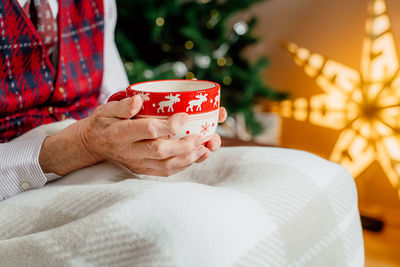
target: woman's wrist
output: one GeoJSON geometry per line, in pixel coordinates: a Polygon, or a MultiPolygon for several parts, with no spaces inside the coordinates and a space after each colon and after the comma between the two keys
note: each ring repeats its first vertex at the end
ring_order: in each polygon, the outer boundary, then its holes
{"type": "Polygon", "coordinates": [[[88,150],[84,142],[84,127],[86,122],[82,120],[66,128],[54,135],[46,138],[43,143],[39,156],[39,163],[44,173],[54,173],[58,175],[64,175],[81,168],[93,165],[103,160],[97,156],[93,155],[93,153],[88,150]]]}

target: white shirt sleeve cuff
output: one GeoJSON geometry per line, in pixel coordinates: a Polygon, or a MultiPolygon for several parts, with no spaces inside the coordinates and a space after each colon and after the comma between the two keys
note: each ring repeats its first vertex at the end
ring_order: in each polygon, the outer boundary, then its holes
{"type": "Polygon", "coordinates": [[[47,182],[50,182],[57,179],[61,177],[61,176],[58,175],[54,173],[46,173],[44,174],[47,180],[47,182]]]}
{"type": "MultiPolygon", "coordinates": [[[[16,141],[12,141],[4,144],[0,144],[0,198],[5,199],[25,191],[32,189],[37,189],[43,187],[48,180],[46,176],[43,172],[39,164],[39,155],[43,142],[47,136],[42,136],[40,137],[30,138],[16,141]]],[[[50,178],[54,179],[52,175],[50,178]]]]}

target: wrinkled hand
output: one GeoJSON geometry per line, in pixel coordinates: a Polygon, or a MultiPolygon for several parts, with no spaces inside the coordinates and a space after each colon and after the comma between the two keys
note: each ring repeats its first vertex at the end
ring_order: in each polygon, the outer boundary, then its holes
{"type": "Polygon", "coordinates": [[[168,176],[178,172],[188,167],[208,152],[208,149],[202,145],[206,139],[198,135],[193,135],[178,139],[169,139],[166,137],[175,135],[178,131],[188,120],[189,116],[183,113],[176,114],[165,120],[161,120],[151,118],[129,119],[137,114],[142,106],[142,101],[139,95],[119,101],[114,101],[98,107],[89,118],[89,122],[86,128],[82,133],[82,139],[87,149],[98,161],[107,160],[112,160],[118,162],[132,171],[139,174],[155,175],[160,176],[168,176]]]}
{"type": "MultiPolygon", "coordinates": [[[[209,156],[210,152],[218,149],[222,143],[219,135],[214,135],[205,147],[203,143],[208,139],[198,135],[192,135],[179,139],[168,139],[168,136],[174,136],[190,117],[184,113],[176,114],[165,120],[149,118],[130,119],[138,113],[142,106],[142,100],[139,95],[119,101],[110,102],[96,108],[93,114],[87,118],[77,122],[45,140],[42,146],[39,157],[39,163],[45,173],[53,173],[64,175],[78,169],[89,166],[107,160],[115,161],[131,170],[135,173],[160,176],[169,176],[187,168],[195,162],[201,162],[209,156]]],[[[224,121],[226,117],[226,111],[222,108],[220,114],[220,121],[224,121]]]]}

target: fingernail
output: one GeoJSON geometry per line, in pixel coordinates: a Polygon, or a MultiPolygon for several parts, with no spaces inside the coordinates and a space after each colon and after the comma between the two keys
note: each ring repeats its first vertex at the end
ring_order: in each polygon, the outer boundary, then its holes
{"type": "Polygon", "coordinates": [[[189,119],[189,115],[185,114],[182,114],[179,120],[182,126],[183,125],[187,123],[189,119]]]}
{"type": "Polygon", "coordinates": [[[120,101],[122,102],[126,102],[127,103],[131,101],[132,101],[132,99],[128,97],[129,98],[125,98],[120,101]]]}
{"type": "Polygon", "coordinates": [[[127,104],[132,103],[136,101],[135,96],[133,96],[131,97],[124,98],[123,100],[120,101],[127,103],[127,104]]]}
{"type": "Polygon", "coordinates": [[[130,98],[134,101],[138,101],[143,102],[142,97],[139,95],[135,95],[130,98]]]}

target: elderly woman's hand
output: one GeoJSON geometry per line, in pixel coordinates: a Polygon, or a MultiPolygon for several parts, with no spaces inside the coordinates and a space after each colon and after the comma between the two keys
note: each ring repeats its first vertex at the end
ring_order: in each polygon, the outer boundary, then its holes
{"type": "Polygon", "coordinates": [[[173,115],[167,120],[152,119],[148,118],[136,119],[131,120],[130,118],[137,114],[142,106],[141,96],[137,96],[119,101],[110,102],[97,108],[89,119],[87,128],[82,135],[85,145],[90,152],[100,161],[106,159],[115,161],[125,166],[135,173],[163,176],[168,176],[186,168],[206,153],[207,149],[202,144],[206,141],[203,137],[194,135],[179,139],[168,139],[168,136],[172,136],[176,134],[181,127],[188,121],[188,115],[183,113],[173,115]]]}
{"type": "MultiPolygon", "coordinates": [[[[140,109],[142,105],[142,99],[138,96],[119,101],[111,102],[98,107],[91,116],[74,124],[53,136],[47,138],[43,144],[39,158],[39,162],[44,172],[62,175],[83,167],[90,166],[105,160],[113,160],[128,168],[135,173],[162,176],[169,176],[186,168],[194,162],[203,160],[208,157],[210,150],[217,150],[220,145],[220,138],[215,134],[206,147],[202,145],[206,139],[198,135],[193,135],[178,139],[168,139],[167,137],[175,134],[188,120],[188,115],[182,113],[171,116],[168,120],[148,119],[131,119],[140,109]]],[[[224,120],[227,112],[222,108],[220,119],[224,120]]]]}

